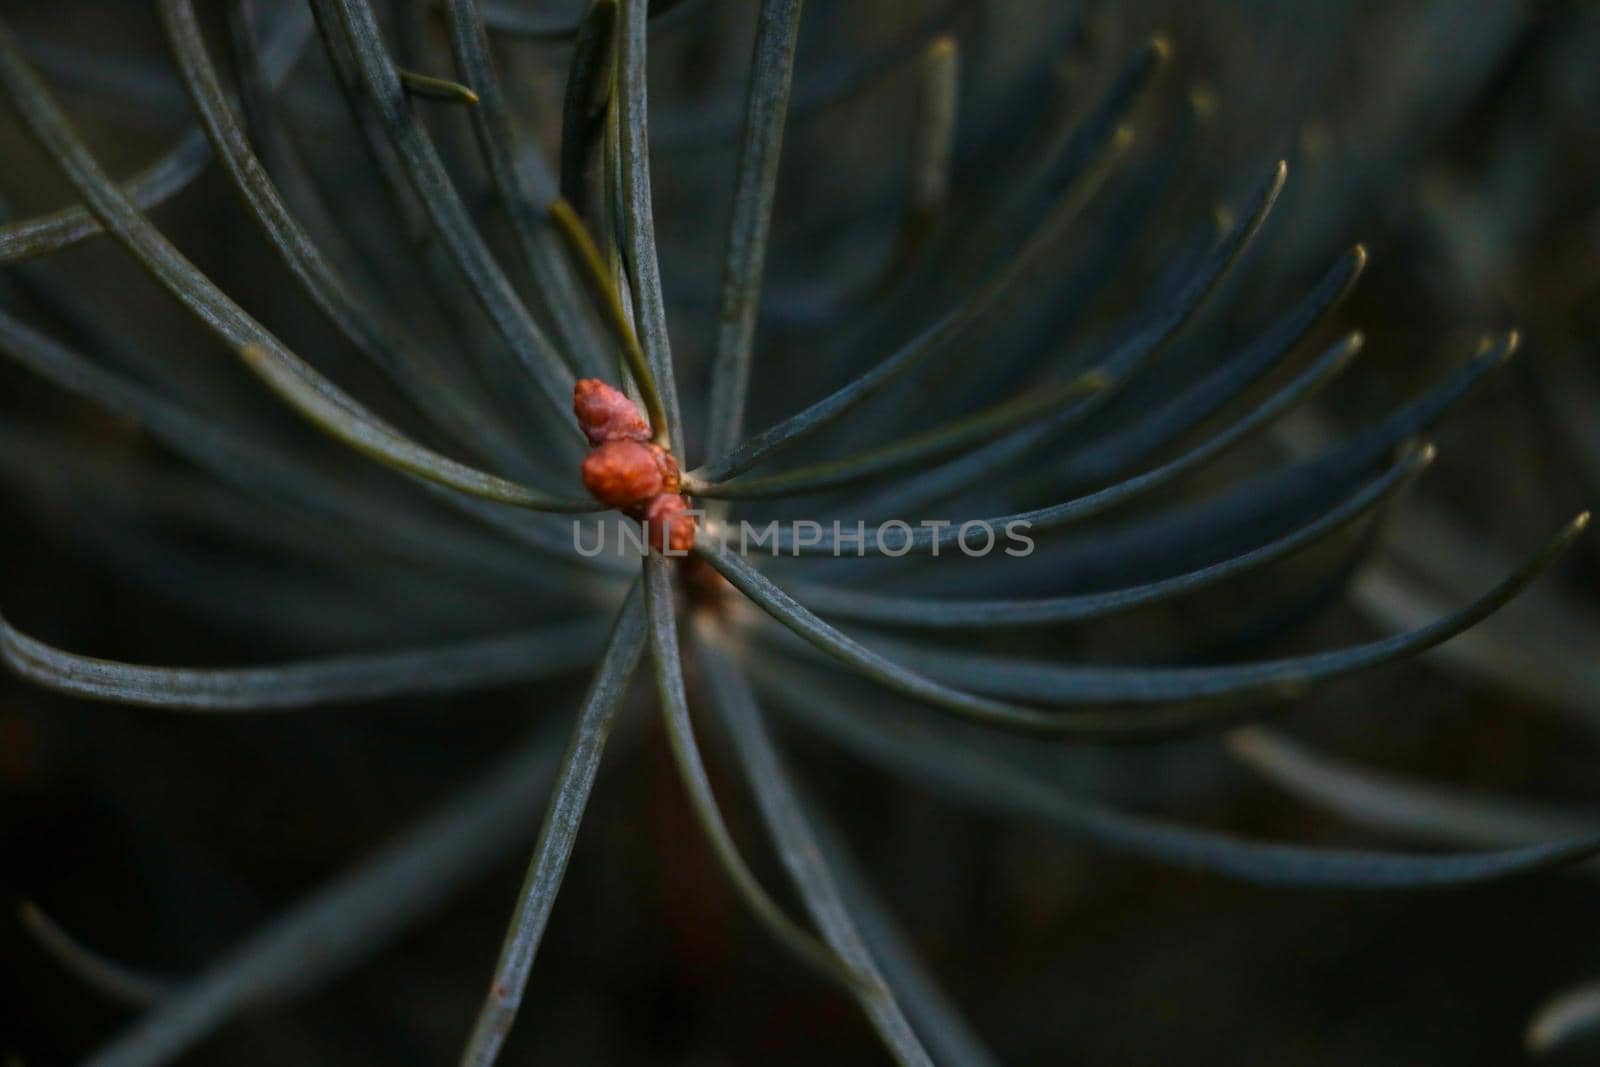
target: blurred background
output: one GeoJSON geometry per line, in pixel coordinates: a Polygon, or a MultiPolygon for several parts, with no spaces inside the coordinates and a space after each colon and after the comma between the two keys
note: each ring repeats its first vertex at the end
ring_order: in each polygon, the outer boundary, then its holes
{"type": "MultiPolygon", "coordinates": [[[[1357,557],[1341,549],[1071,638],[1070,656],[1130,663],[1327,647],[1420,622],[1466,599],[1598,494],[1600,443],[1600,9],[1591,3],[1430,0],[1133,2],[808,0],[760,336],[774,354],[751,410],[757,428],[793,409],[844,323],[867,317],[900,231],[920,55],[942,33],[960,43],[962,76],[950,223],[975,226],[1015,177],[1043,117],[1083,110],[1152,33],[1173,47],[1124,180],[1060,256],[1059,271],[1098,262],[1096,241],[1137,224],[1137,238],[1080,319],[1090,331],[1161,280],[1218,203],[1236,203],[1278,157],[1291,164],[1284,200],[1191,344],[1200,351],[1270,314],[1356,241],[1372,261],[1335,325],[1367,333],[1362,362],[1322,400],[1184,489],[1198,494],[1266,458],[1288,456],[1416,391],[1494,330],[1521,329],[1520,356],[1441,425],[1437,465],[1357,557]],[[1188,115],[1202,140],[1175,165],[1168,151],[1188,115]]],[[[1553,996],[1600,975],[1600,891],[1583,870],[1468,891],[1382,895],[1266,889],[1123,858],[1036,825],[982,815],[797,731],[784,733],[792,758],[952,996],[1005,1063],[1504,1064],[1522,1059],[1528,1022],[1553,996]]],[[[86,945],[158,978],[188,977],[463,787],[542,719],[569,715],[587,679],[579,672],[553,683],[277,716],[175,714],[65,699],[0,677],[0,889],[11,908],[31,900],[86,945]]],[[[179,522],[159,502],[194,473],[139,430],[0,362],[0,610],[30,633],[76,651],[147,663],[247,664],[492,632],[537,610],[385,562],[368,573],[318,571],[263,542],[179,522]]],[[[769,946],[721,881],[688,816],[643,685],[635,685],[503,1063],[707,1064],[887,1063],[855,1007],[769,946]]],[[[1509,612],[1441,650],[1322,689],[1279,725],[1340,760],[1600,820],[1593,769],[1600,726],[1600,544],[1592,536],[1509,612]]],[[[538,809],[448,902],[322,985],[239,1017],[181,1060],[193,1064],[454,1062],[482,994],[537,826],[538,809]]],[[[717,273],[753,19],[740,0],[684,0],[658,16],[651,37],[652,164],[675,346],[691,362],[715,338],[717,273]]],[[[107,240],[0,270],[0,304],[113,366],[160,370],[162,388],[264,434],[299,431],[182,311],[107,240]]],[[[131,175],[171,147],[193,116],[147,5],[6,1],[3,14],[110,174],[131,175]]],[[[1061,774],[1124,808],[1237,832],[1320,844],[1438,844],[1295,801],[1212,737],[1150,746],[1060,753],[1061,774]]],[[[334,338],[267,247],[214,165],[150,214],[227,291],[301,350],[338,353],[334,338]]],[[[136,1016],[71,975],[8,912],[0,921],[0,1062],[73,1063],[136,1016]]],[[[358,238],[383,231],[315,37],[280,92],[300,153],[335,183],[329,197],[358,238]]],[[[509,30],[494,37],[521,115],[554,157],[569,44],[509,30]]],[[[6,108],[0,110],[1,193],[8,219],[65,207],[68,188],[6,108]]],[[[380,4],[417,70],[453,71],[432,3],[380,4]]],[[[487,188],[458,111],[421,103],[465,189],[487,188]]],[[[570,24],[582,4],[484,0],[509,26],[570,24]]],[[[390,491],[365,465],[305,436],[305,452],[348,468],[352,494],[390,491]]],[[[762,839],[732,779],[727,806],[741,840],[762,839]]],[[[1600,1042],[1575,1039],[1547,1057],[1560,1063],[1600,1059],[1600,1042]]],[[[424,344],[459,328],[436,314],[418,329],[424,344]]],[[[211,53],[231,71],[219,4],[211,53]]]]}

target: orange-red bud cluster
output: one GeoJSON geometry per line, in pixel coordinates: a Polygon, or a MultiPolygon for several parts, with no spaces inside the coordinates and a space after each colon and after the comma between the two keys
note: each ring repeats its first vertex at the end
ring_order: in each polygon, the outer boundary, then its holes
{"type": "Polygon", "coordinates": [[[582,464],[583,484],[596,499],[646,523],[653,547],[682,554],[692,547],[695,530],[694,517],[688,513],[688,501],[680,494],[681,480],[678,464],[671,452],[650,441],[650,426],[628,396],[599,380],[587,379],[577,381],[574,391],[574,411],[582,431],[594,447],[582,464]]]}

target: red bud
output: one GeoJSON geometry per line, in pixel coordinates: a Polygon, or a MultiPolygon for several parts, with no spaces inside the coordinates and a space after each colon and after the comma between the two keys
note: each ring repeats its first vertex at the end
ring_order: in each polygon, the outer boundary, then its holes
{"type": "Polygon", "coordinates": [[[644,502],[664,492],[665,481],[657,450],[633,440],[615,439],[601,444],[587,455],[582,464],[582,479],[587,489],[597,500],[614,507],[624,508],[644,502]]]}
{"type": "Polygon", "coordinates": [[[598,379],[580,379],[574,385],[574,410],[579,426],[592,445],[600,445],[608,441],[627,440],[646,443],[651,437],[650,426],[637,407],[625,394],[598,379]]]}
{"type": "Polygon", "coordinates": [[[644,518],[648,524],[648,531],[651,544],[659,551],[670,551],[676,554],[686,553],[693,547],[696,525],[694,516],[687,513],[688,503],[682,496],[663,494],[653,499],[647,507],[644,518]]]}

